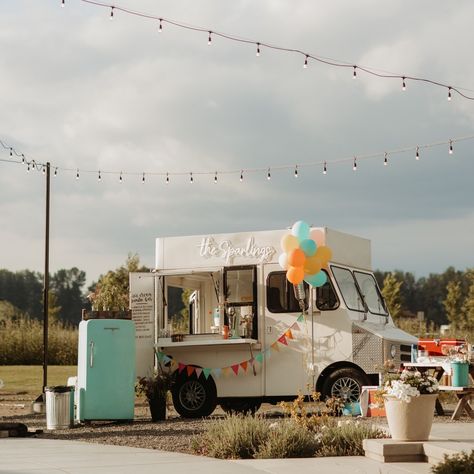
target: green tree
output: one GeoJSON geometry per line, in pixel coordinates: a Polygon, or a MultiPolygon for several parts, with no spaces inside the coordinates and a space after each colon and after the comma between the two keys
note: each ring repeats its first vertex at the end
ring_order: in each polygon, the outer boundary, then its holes
{"type": "Polygon", "coordinates": [[[461,282],[452,280],[447,285],[447,292],[446,297],[443,302],[447,317],[450,323],[454,329],[462,327],[464,319],[462,314],[461,307],[462,302],[461,298],[462,294],[461,289],[461,282]]]}
{"type": "Polygon", "coordinates": [[[98,282],[90,287],[91,292],[88,297],[92,304],[92,308],[96,310],[119,310],[129,308],[129,273],[134,272],[145,272],[150,270],[146,267],[140,265],[138,254],[133,255],[129,252],[125,265],[121,266],[114,271],[110,271],[105,274],[100,276],[98,282]]]}
{"type": "Polygon", "coordinates": [[[383,282],[383,287],[382,292],[390,313],[394,320],[399,319],[402,313],[402,307],[400,297],[400,289],[402,285],[403,281],[398,280],[393,273],[388,273],[383,282]]]}
{"type": "Polygon", "coordinates": [[[469,268],[471,269],[467,269],[465,274],[469,285],[467,294],[465,298],[462,306],[462,310],[464,318],[464,325],[466,330],[470,331],[474,330],[474,268],[469,268]]]}

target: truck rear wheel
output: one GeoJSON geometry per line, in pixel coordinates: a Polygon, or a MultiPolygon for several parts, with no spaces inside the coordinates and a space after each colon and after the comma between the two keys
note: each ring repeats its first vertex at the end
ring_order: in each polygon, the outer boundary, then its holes
{"type": "Polygon", "coordinates": [[[197,418],[209,416],[214,410],[217,404],[217,392],[214,380],[210,379],[198,378],[194,375],[190,377],[184,376],[178,376],[173,386],[172,391],[173,405],[177,412],[184,418],[197,418]]]}
{"type": "Polygon", "coordinates": [[[228,414],[251,414],[253,415],[257,412],[261,405],[261,401],[258,399],[248,398],[250,399],[229,400],[220,402],[220,405],[224,412],[228,414]]]}
{"type": "Polygon", "coordinates": [[[364,373],[354,368],[347,368],[349,367],[336,370],[329,375],[323,385],[322,392],[325,398],[333,397],[341,399],[348,403],[359,401],[362,386],[368,384],[368,379],[364,373]]]}

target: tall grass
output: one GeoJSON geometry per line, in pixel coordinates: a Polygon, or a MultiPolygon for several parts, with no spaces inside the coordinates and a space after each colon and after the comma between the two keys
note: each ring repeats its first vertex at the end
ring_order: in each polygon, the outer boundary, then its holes
{"type": "MultiPolygon", "coordinates": [[[[40,321],[26,318],[22,318],[17,320],[8,320],[0,322],[0,365],[36,365],[43,363],[43,325],[40,321]]],[[[69,327],[60,322],[55,322],[49,325],[48,350],[48,363],[52,365],[77,365],[77,345],[78,333],[77,329],[69,327]]]]}

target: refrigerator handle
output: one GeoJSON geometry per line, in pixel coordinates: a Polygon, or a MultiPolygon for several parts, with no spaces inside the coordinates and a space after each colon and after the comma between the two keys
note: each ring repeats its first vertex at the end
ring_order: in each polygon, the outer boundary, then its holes
{"type": "Polygon", "coordinates": [[[90,365],[91,369],[93,367],[94,355],[94,343],[92,340],[90,343],[90,365]]]}

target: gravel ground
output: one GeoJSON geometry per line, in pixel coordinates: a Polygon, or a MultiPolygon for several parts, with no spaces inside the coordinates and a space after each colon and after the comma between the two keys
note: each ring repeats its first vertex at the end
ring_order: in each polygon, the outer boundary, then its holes
{"type": "MultiPolygon", "coordinates": [[[[121,445],[187,453],[192,453],[192,438],[204,431],[212,419],[182,419],[172,408],[168,410],[168,420],[154,423],[150,421],[149,409],[146,401],[138,401],[135,407],[135,419],[133,423],[94,422],[88,425],[79,426],[72,429],[47,431],[45,415],[37,414],[31,414],[31,406],[32,400],[22,395],[10,395],[0,394],[0,422],[21,422],[28,426],[29,431],[43,430],[43,433],[35,435],[42,438],[75,440],[103,444],[121,445]]],[[[274,406],[264,404],[258,413],[265,413],[266,416],[276,418],[281,416],[279,409],[274,406]]],[[[461,423],[473,421],[464,415],[460,420],[452,422],[448,416],[435,416],[434,423],[443,422],[461,423]]],[[[368,422],[386,425],[385,418],[364,419],[368,422]]],[[[224,416],[223,411],[218,408],[215,412],[213,418],[220,418],[224,416]]],[[[446,411],[452,410],[455,406],[445,405],[446,411]]]]}

